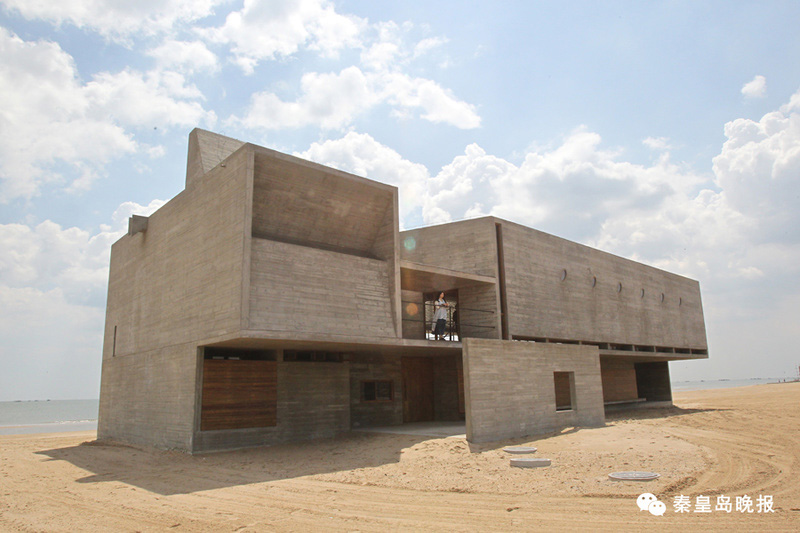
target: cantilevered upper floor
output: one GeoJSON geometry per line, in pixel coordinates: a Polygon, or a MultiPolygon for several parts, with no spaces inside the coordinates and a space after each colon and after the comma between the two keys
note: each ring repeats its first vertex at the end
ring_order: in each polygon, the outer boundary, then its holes
{"type": "Polygon", "coordinates": [[[708,357],[699,284],[695,281],[496,218],[488,217],[400,232],[397,188],[258,146],[197,129],[190,133],[185,190],[150,216],[133,219],[129,233],[112,246],[104,356],[144,352],[177,343],[234,344],[251,339],[408,346],[425,346],[432,313],[426,305],[442,290],[455,305],[451,312],[452,340],[468,337],[598,345],[602,353],[648,357],[653,360],[708,357]]]}

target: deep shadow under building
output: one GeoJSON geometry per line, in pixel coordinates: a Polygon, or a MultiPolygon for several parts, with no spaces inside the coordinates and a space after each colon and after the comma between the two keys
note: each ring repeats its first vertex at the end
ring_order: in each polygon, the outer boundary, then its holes
{"type": "Polygon", "coordinates": [[[399,232],[397,188],[203,130],[190,133],[186,189],[149,217],[131,217],[129,232],[112,246],[104,346],[98,437],[196,452],[331,436],[353,428],[430,421],[465,420],[468,440],[475,442],[525,436],[569,426],[603,425],[605,405],[671,401],[668,361],[709,357],[698,282],[501,219],[487,217],[399,232]],[[443,290],[449,303],[446,341],[434,341],[429,334],[435,297],[443,290]]]}

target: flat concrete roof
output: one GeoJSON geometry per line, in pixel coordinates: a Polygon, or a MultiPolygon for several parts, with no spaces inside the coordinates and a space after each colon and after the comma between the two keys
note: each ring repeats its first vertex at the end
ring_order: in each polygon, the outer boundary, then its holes
{"type": "Polygon", "coordinates": [[[400,263],[402,289],[423,292],[432,292],[445,291],[470,286],[496,284],[496,278],[488,276],[480,275],[403,260],[400,263]]]}

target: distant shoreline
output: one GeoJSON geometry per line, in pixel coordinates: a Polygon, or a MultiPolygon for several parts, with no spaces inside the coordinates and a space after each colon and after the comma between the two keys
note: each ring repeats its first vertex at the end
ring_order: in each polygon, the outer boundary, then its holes
{"type": "Polygon", "coordinates": [[[675,381],[671,383],[673,392],[682,391],[689,391],[710,390],[726,388],[731,388],[744,387],[756,385],[786,383],[798,382],[797,378],[758,378],[736,379],[728,379],[724,378],[720,379],[685,381],[675,381]]]}

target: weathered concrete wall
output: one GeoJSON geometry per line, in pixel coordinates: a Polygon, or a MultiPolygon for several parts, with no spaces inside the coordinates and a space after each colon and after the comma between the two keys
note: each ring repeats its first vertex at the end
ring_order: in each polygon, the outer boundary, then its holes
{"type": "Polygon", "coordinates": [[[496,237],[494,221],[489,217],[404,231],[400,233],[400,247],[401,259],[475,274],[497,277],[496,237]]]}
{"type": "Polygon", "coordinates": [[[271,331],[398,338],[402,335],[397,226],[397,188],[259,147],[255,154],[253,198],[253,234],[249,329],[271,331]]]}
{"type": "Polygon", "coordinates": [[[400,278],[399,233],[398,235],[399,221],[398,190],[393,189],[389,208],[384,212],[384,220],[376,235],[370,253],[377,258],[387,262],[389,277],[389,294],[395,329],[395,337],[403,337],[401,283],[400,278]]]}
{"type": "Polygon", "coordinates": [[[425,339],[425,333],[427,325],[425,322],[424,301],[423,293],[415,291],[403,290],[401,292],[402,298],[403,338],[412,339],[425,339]]]}
{"type": "Polygon", "coordinates": [[[252,244],[249,326],[251,330],[256,330],[305,334],[325,334],[340,337],[379,337],[396,338],[390,297],[389,262],[280,242],[254,238],[252,244]]]}
{"type": "Polygon", "coordinates": [[[279,362],[277,366],[278,376],[277,425],[273,427],[199,432],[195,433],[192,451],[197,452],[237,448],[330,437],[350,429],[350,380],[349,363],[291,362],[279,362]]]}
{"type": "Polygon", "coordinates": [[[482,285],[460,288],[458,294],[459,300],[457,308],[461,337],[468,337],[497,339],[501,337],[499,310],[497,304],[497,287],[493,285],[482,285]]]}
{"type": "Polygon", "coordinates": [[[98,427],[98,438],[115,440],[164,448],[191,450],[195,401],[195,378],[197,366],[197,348],[192,342],[146,352],[108,358],[103,362],[98,427]]]}
{"type": "Polygon", "coordinates": [[[396,188],[260,147],[255,156],[253,207],[253,236],[383,259],[391,258],[395,247],[393,211],[396,203],[396,188]],[[392,225],[392,232],[387,231],[388,224],[392,225]]]}
{"type": "Polygon", "coordinates": [[[466,397],[466,416],[467,438],[473,443],[513,438],[553,431],[564,426],[600,426],[605,422],[598,348],[591,346],[549,344],[468,338],[463,341],[463,354],[466,397]],[[554,372],[574,372],[575,400],[572,411],[556,411],[554,372]]]}
{"type": "Polygon", "coordinates": [[[246,143],[215,133],[196,128],[189,134],[186,181],[186,188],[193,186],[194,182],[211,170],[246,143]]]}
{"type": "Polygon", "coordinates": [[[217,167],[150,216],[147,231],[133,236],[124,236],[112,246],[103,354],[105,358],[149,351],[167,346],[239,331],[241,326],[242,278],[248,219],[245,198],[251,154],[245,149],[228,159],[227,167],[217,167]]]}
{"type": "Polygon", "coordinates": [[[194,415],[194,400],[197,342],[205,338],[241,331],[243,275],[250,219],[246,198],[252,169],[252,152],[245,147],[227,159],[225,167],[220,166],[193,181],[191,186],[149,217],[147,231],[123,237],[112,246],[104,342],[98,435],[166,447],[187,448],[191,438],[194,415]]]}
{"type": "Polygon", "coordinates": [[[403,420],[402,385],[401,359],[399,357],[376,354],[359,353],[350,355],[350,397],[351,421],[352,427],[380,426],[401,424],[403,420]],[[376,401],[366,402],[361,400],[361,391],[362,381],[392,381],[394,396],[392,401],[376,401]]]}
{"type": "Polygon", "coordinates": [[[696,281],[512,223],[503,221],[505,268],[510,334],[517,336],[550,338],[637,345],[706,349],[707,345],[699,285],[696,281]]]}

